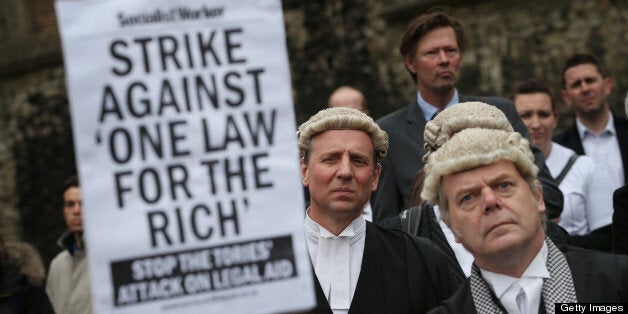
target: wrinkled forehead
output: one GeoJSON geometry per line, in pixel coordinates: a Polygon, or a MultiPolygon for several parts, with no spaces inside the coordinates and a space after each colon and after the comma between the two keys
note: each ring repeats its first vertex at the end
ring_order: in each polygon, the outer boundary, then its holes
{"type": "Polygon", "coordinates": [[[489,164],[481,164],[473,166],[448,174],[443,175],[443,178],[455,176],[467,176],[471,180],[476,180],[486,178],[491,178],[501,176],[505,174],[523,178],[520,172],[512,161],[505,159],[500,159],[500,160],[493,162],[489,164]]]}
{"type": "Polygon", "coordinates": [[[312,154],[317,150],[325,149],[326,150],[346,150],[359,151],[370,154],[374,154],[374,146],[369,134],[361,130],[347,129],[341,129],[337,130],[328,130],[320,133],[312,137],[310,148],[312,154]]]}

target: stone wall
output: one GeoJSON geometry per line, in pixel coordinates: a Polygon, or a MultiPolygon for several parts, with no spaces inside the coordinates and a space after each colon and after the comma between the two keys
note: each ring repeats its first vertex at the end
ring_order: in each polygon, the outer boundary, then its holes
{"type": "Polygon", "coordinates": [[[47,263],[60,250],[54,242],[64,229],[61,207],[61,192],[64,179],[75,172],[75,165],[69,113],[58,33],[56,27],[52,0],[3,0],[0,6],[0,61],[0,236],[9,240],[23,240],[31,243],[37,247],[47,263]]]}
{"type": "MultiPolygon", "coordinates": [[[[406,22],[436,4],[444,4],[463,22],[472,43],[463,56],[462,77],[458,87],[466,94],[507,96],[509,89],[516,81],[533,76],[544,78],[556,88],[560,89],[560,70],[565,59],[575,52],[593,52],[609,65],[615,88],[610,102],[618,113],[624,111],[620,105],[628,88],[628,59],[626,54],[628,10],[625,0],[573,1],[514,0],[508,1],[332,0],[303,1],[284,0],[284,12],[293,86],[296,117],[298,124],[325,106],[329,93],[339,85],[350,84],[364,91],[372,115],[376,118],[408,104],[415,96],[416,90],[396,50],[406,22]]],[[[9,238],[22,238],[36,245],[47,263],[57,250],[54,241],[63,229],[60,205],[61,185],[64,179],[75,171],[72,139],[58,33],[54,21],[53,0],[2,0],[0,6],[0,138],[0,235],[9,238]]]]}
{"type": "MultiPolygon", "coordinates": [[[[333,88],[342,84],[352,84],[365,91],[371,112],[376,118],[410,103],[416,92],[416,88],[406,71],[397,50],[405,26],[410,20],[436,4],[444,4],[464,24],[471,45],[463,55],[462,76],[458,88],[466,94],[507,96],[515,82],[531,77],[543,78],[556,89],[560,90],[560,72],[565,60],[574,53],[593,53],[609,66],[614,83],[614,91],[610,101],[614,110],[623,114],[622,103],[628,87],[628,60],[624,48],[628,40],[628,6],[626,2],[605,0],[595,1],[528,1],[522,0],[498,1],[364,1],[343,0],[339,1],[319,1],[314,4],[291,1],[287,3],[286,20],[297,111],[297,119],[301,120],[325,105],[326,97],[333,88]]],[[[565,114],[560,126],[570,122],[568,111],[564,108],[560,110],[565,114]]]]}

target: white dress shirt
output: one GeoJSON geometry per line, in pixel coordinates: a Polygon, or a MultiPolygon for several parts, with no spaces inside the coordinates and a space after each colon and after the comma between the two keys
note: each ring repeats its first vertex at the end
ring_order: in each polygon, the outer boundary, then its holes
{"type": "MultiPolygon", "coordinates": [[[[611,224],[613,211],[612,196],[614,189],[610,180],[601,174],[600,166],[589,156],[580,156],[573,165],[558,187],[563,194],[564,198],[563,210],[560,219],[559,225],[564,228],[572,235],[583,235],[601,227],[611,224]]],[[[555,179],[567,164],[574,151],[556,143],[552,142],[551,150],[546,160],[546,164],[555,179]]]]}
{"type": "Polygon", "coordinates": [[[365,235],[366,223],[362,215],[358,217],[337,236],[333,234],[310,218],[308,213],[305,220],[306,241],[310,258],[319,282],[334,314],[348,313],[360,273],[365,243],[365,235]]]}
{"type": "Polygon", "coordinates": [[[372,222],[372,208],[369,200],[367,202],[364,207],[362,213],[362,215],[366,221],[372,222]]]}
{"type": "Polygon", "coordinates": [[[448,243],[454,252],[457,260],[460,266],[467,277],[469,277],[471,273],[471,270],[474,259],[473,255],[465,248],[462,244],[455,241],[455,237],[452,231],[445,223],[440,217],[440,212],[438,209],[438,205],[434,205],[433,208],[435,215],[444,234],[446,238],[448,243]]]}
{"type": "Polygon", "coordinates": [[[542,248],[539,251],[536,256],[520,278],[513,277],[488,271],[480,268],[483,277],[509,313],[518,313],[535,314],[539,313],[539,309],[542,291],[543,279],[551,277],[546,266],[548,251],[547,245],[544,241],[542,248]]]}
{"type": "Polygon", "coordinates": [[[611,186],[613,191],[625,185],[623,164],[613,118],[609,110],[609,120],[604,130],[598,136],[589,130],[576,118],[576,124],[578,132],[580,136],[585,154],[592,157],[599,167],[600,171],[598,175],[611,182],[611,186]]]}

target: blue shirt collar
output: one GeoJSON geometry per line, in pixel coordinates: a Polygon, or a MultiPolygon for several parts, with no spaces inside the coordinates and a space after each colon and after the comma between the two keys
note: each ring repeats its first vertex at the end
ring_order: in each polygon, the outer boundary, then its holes
{"type": "MultiPolygon", "coordinates": [[[[423,113],[424,117],[426,121],[429,121],[434,114],[438,111],[437,107],[431,104],[430,104],[423,99],[420,93],[421,92],[417,92],[417,100],[419,107],[423,113]]],[[[449,108],[453,105],[459,103],[459,96],[457,90],[458,89],[454,89],[454,94],[453,96],[448,103],[445,108],[449,108]]]]}
{"type": "MultiPolygon", "coordinates": [[[[595,136],[595,133],[594,133],[583,125],[581,121],[577,118],[576,119],[576,126],[581,139],[584,139],[589,136],[595,136]]],[[[610,111],[608,112],[609,118],[609,119],[605,128],[599,135],[608,134],[613,135],[614,137],[615,133],[614,120],[611,112],[610,111]]]]}

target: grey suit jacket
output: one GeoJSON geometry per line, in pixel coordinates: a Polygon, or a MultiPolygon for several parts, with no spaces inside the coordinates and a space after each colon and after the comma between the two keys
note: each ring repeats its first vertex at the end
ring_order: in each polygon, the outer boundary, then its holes
{"type": "MultiPolygon", "coordinates": [[[[424,146],[423,134],[426,122],[416,100],[412,104],[376,120],[380,127],[388,133],[390,143],[387,156],[382,162],[382,171],[377,191],[372,194],[371,201],[373,212],[373,222],[380,223],[385,219],[396,215],[408,206],[409,202],[410,188],[417,172],[423,168],[422,158],[424,154],[423,146],[424,146]]],[[[541,151],[534,146],[535,165],[539,166],[540,171],[538,176],[543,186],[543,194],[547,210],[547,216],[551,219],[559,216],[562,211],[563,196],[547,168],[541,151]]],[[[512,101],[499,97],[480,97],[459,95],[460,102],[479,101],[492,105],[503,111],[511,123],[514,130],[529,138],[527,129],[518,115],[512,101]]]]}

